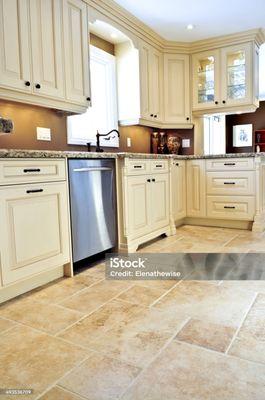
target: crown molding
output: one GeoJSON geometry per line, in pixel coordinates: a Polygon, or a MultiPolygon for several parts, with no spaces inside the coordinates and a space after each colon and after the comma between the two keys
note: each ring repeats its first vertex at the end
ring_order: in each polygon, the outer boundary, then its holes
{"type": "Polygon", "coordinates": [[[215,49],[228,46],[232,44],[234,45],[251,41],[255,42],[258,47],[265,42],[265,30],[260,28],[232,34],[191,42],[184,42],[170,41],[166,40],[125,9],[112,0],[84,0],[90,7],[92,12],[90,12],[92,20],[102,17],[107,22],[113,22],[115,27],[120,28],[133,40],[136,45],[139,39],[143,40],[150,44],[159,50],[166,53],[174,52],[179,53],[190,54],[211,49],[215,49]]]}

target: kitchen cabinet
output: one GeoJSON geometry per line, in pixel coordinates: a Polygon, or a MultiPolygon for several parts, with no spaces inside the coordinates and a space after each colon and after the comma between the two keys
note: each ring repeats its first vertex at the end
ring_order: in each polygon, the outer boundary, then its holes
{"type": "Polygon", "coordinates": [[[144,43],[142,43],[140,47],[139,57],[140,67],[140,106],[141,118],[153,123],[160,122],[163,116],[162,110],[163,106],[163,93],[162,89],[163,69],[163,57],[161,53],[150,46],[144,43]]]}
{"type": "Polygon", "coordinates": [[[174,160],[172,163],[171,189],[172,193],[172,197],[173,211],[174,221],[176,221],[186,217],[186,178],[186,161],[182,160],[174,160]]]}
{"type": "Polygon", "coordinates": [[[190,55],[174,54],[165,54],[164,59],[164,124],[170,124],[181,127],[191,128],[191,112],[190,89],[190,55]]]}
{"type": "Polygon", "coordinates": [[[193,111],[210,112],[221,112],[229,111],[235,108],[235,110],[250,110],[254,111],[258,106],[258,49],[253,41],[246,43],[224,47],[218,50],[212,50],[192,55],[193,85],[193,111]]]}
{"type": "Polygon", "coordinates": [[[0,98],[12,100],[77,113],[86,111],[90,103],[89,61],[88,40],[87,4],[80,0],[0,0],[0,98]]]}
{"type": "Polygon", "coordinates": [[[198,159],[200,160],[188,160],[187,163],[187,217],[206,217],[206,196],[205,173],[205,160],[198,159]]]}

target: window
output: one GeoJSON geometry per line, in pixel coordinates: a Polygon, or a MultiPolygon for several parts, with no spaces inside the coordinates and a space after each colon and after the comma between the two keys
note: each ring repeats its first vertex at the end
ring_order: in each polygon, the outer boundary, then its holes
{"type": "MultiPolygon", "coordinates": [[[[115,56],[93,46],[90,46],[90,59],[91,81],[91,90],[92,106],[84,114],[71,116],[67,118],[67,124],[68,144],[85,145],[88,141],[92,145],[96,145],[96,136],[97,130],[103,134],[118,128],[117,103],[116,73],[115,60],[115,56]]],[[[119,147],[119,139],[116,134],[109,139],[101,138],[101,145],[111,147],[119,147]]]]}
{"type": "Polygon", "coordinates": [[[225,119],[225,115],[212,115],[210,116],[204,116],[204,153],[213,155],[216,154],[226,154],[226,134],[225,119]]]}
{"type": "Polygon", "coordinates": [[[264,44],[260,47],[259,60],[259,96],[260,100],[264,101],[265,99],[265,44],[264,44]]]}

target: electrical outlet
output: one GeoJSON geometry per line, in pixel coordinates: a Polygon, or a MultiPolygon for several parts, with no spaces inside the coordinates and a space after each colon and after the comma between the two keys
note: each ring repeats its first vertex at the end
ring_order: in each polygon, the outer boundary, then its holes
{"type": "Polygon", "coordinates": [[[190,139],[182,139],[182,147],[185,148],[189,148],[190,146],[190,139]]]}
{"type": "Polygon", "coordinates": [[[47,141],[51,141],[51,129],[49,128],[37,127],[37,140],[47,141]]]}
{"type": "Polygon", "coordinates": [[[131,147],[131,138],[128,137],[127,140],[127,147],[131,147]]]}

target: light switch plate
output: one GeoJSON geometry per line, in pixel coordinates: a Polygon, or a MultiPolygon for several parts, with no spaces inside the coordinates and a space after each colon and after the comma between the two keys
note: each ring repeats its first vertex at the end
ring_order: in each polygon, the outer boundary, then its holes
{"type": "Polygon", "coordinates": [[[190,139],[182,139],[182,147],[185,148],[189,148],[190,146],[190,139]]]}
{"type": "Polygon", "coordinates": [[[37,140],[50,141],[51,141],[51,129],[49,128],[37,127],[37,140]]]}

